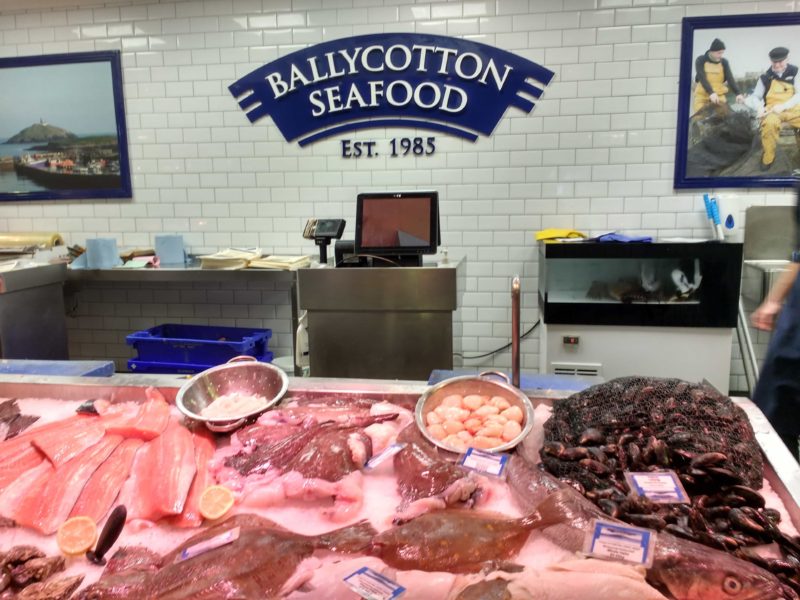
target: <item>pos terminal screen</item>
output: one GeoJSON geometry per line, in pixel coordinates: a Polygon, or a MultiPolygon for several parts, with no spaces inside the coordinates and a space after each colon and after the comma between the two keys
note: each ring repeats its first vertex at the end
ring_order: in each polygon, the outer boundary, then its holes
{"type": "Polygon", "coordinates": [[[355,244],[357,253],[365,253],[395,255],[410,254],[435,254],[438,246],[438,192],[402,192],[398,193],[360,193],[357,200],[356,237],[355,244]]]}

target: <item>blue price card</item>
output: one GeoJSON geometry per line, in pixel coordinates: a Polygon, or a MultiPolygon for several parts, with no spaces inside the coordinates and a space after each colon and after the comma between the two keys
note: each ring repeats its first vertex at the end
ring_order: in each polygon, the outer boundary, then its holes
{"type": "Polygon", "coordinates": [[[496,477],[501,477],[504,475],[506,466],[509,458],[509,454],[492,452],[478,449],[470,447],[459,459],[458,464],[467,469],[496,477]]]}
{"type": "Polygon", "coordinates": [[[370,458],[364,466],[364,470],[372,470],[388,459],[392,457],[403,449],[407,445],[404,443],[393,443],[382,451],[370,458]]]}
{"type": "Polygon", "coordinates": [[[647,568],[652,567],[655,538],[655,531],[602,520],[594,519],[584,543],[584,552],[593,557],[645,566],[647,568]]]}
{"type": "Polygon", "coordinates": [[[406,588],[398,584],[390,579],[367,567],[362,568],[344,578],[345,584],[356,593],[366,600],[391,600],[397,598],[405,592],[406,588]]]}
{"type": "Polygon", "coordinates": [[[625,476],[630,488],[636,495],[643,496],[656,503],[690,503],[690,498],[683,487],[677,474],[671,470],[651,472],[626,472],[625,476]]]}

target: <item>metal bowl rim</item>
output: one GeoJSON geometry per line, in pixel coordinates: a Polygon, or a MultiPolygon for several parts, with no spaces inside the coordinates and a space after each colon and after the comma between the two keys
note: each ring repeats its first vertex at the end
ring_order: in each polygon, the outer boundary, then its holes
{"type": "Polygon", "coordinates": [[[197,421],[220,425],[255,416],[271,408],[281,400],[288,389],[288,377],[284,371],[272,364],[263,362],[250,361],[246,362],[240,362],[226,363],[212,367],[194,375],[182,385],[177,394],[175,402],[179,411],[187,417],[197,421]],[[280,390],[273,398],[268,400],[267,405],[257,410],[235,416],[217,417],[205,417],[192,412],[184,403],[184,395],[191,387],[195,383],[203,376],[219,371],[253,365],[257,365],[257,368],[265,368],[278,374],[281,382],[280,390]]]}
{"type": "Polygon", "coordinates": [[[499,452],[509,450],[518,445],[530,432],[533,426],[534,414],[533,405],[529,397],[520,390],[502,380],[483,375],[474,376],[467,375],[446,379],[428,388],[418,399],[415,409],[415,420],[418,428],[426,439],[438,447],[451,452],[459,452],[451,447],[432,437],[427,430],[427,425],[424,421],[422,413],[425,403],[434,393],[451,384],[467,380],[492,383],[513,394],[520,400],[524,407],[525,423],[519,435],[510,441],[489,450],[493,452],[499,452]]]}

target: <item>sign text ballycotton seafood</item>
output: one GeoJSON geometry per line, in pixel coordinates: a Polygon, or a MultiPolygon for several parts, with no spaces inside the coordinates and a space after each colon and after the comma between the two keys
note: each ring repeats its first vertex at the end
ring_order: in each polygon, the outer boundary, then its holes
{"type": "Polygon", "coordinates": [[[251,122],[270,116],[287,141],[299,140],[300,146],[346,131],[378,127],[419,128],[444,132],[475,141],[477,134],[490,135],[510,105],[529,113],[553,76],[553,72],[527,59],[485,44],[445,36],[394,33],[365,35],[327,42],[297,51],[260,67],[228,87],[251,122]]]}

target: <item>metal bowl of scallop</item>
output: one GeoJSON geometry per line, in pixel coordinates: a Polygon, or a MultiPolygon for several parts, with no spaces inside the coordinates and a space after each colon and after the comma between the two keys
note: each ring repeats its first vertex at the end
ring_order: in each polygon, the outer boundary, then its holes
{"type": "Polygon", "coordinates": [[[522,412],[521,432],[514,438],[496,446],[486,449],[493,452],[511,450],[529,434],[533,424],[534,415],[533,406],[528,396],[512,385],[504,373],[489,371],[476,376],[462,376],[446,379],[428,388],[418,401],[415,410],[415,418],[417,426],[425,437],[436,446],[452,452],[463,452],[464,448],[456,448],[434,437],[428,430],[428,413],[436,410],[446,398],[457,395],[464,397],[474,395],[484,396],[489,398],[500,397],[506,400],[510,406],[517,406],[522,412]]]}
{"type": "Polygon", "coordinates": [[[181,387],[176,397],[176,405],[183,414],[192,419],[204,422],[213,431],[231,431],[239,427],[247,420],[270,408],[279,402],[288,389],[288,378],[283,370],[269,363],[249,361],[245,362],[231,362],[208,369],[195,375],[181,387]],[[208,417],[201,415],[202,411],[219,397],[236,393],[265,397],[267,403],[256,410],[241,414],[227,414],[223,417],[208,417]]]}

